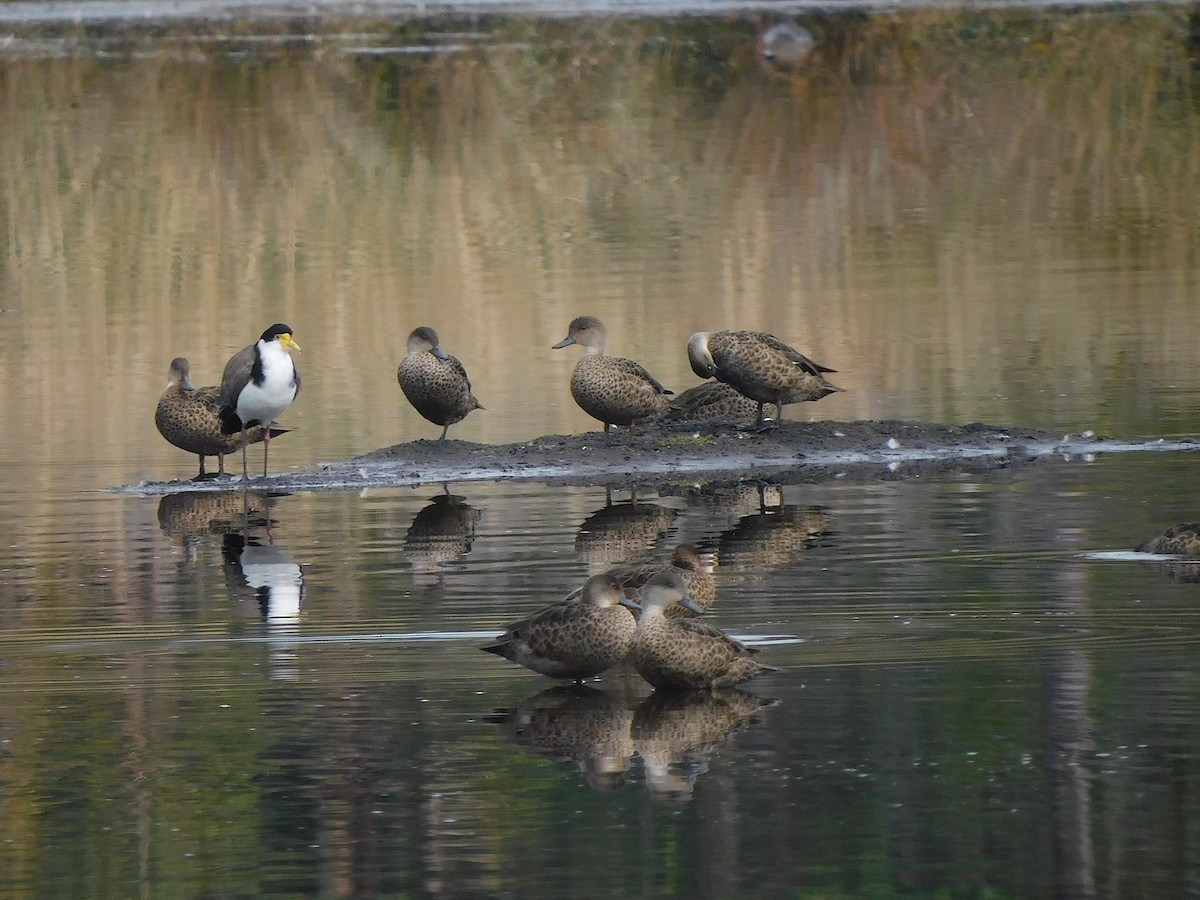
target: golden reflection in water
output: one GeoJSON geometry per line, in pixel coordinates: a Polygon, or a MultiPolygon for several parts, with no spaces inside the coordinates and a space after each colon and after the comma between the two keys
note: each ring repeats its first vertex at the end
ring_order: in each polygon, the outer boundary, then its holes
{"type": "Polygon", "coordinates": [[[176,354],[193,360],[197,383],[217,380],[222,362],[274,320],[293,322],[304,350],[305,392],[286,418],[298,430],[279,451],[285,467],[369,450],[427,433],[393,381],[405,336],[416,324],[433,324],[486,391],[489,407],[458,426],[461,439],[496,442],[593,427],[566,391],[572,361],[549,353],[565,322],[583,312],[603,317],[622,353],[645,362],[675,391],[693,385],[682,347],[693,330],[728,327],[768,329],[835,368],[848,390],[804,413],[828,418],[906,417],[1151,430],[1163,413],[1145,400],[1197,371],[1196,232],[1192,207],[1199,171],[1184,12],[1119,18],[1042,13],[1013,26],[1002,14],[976,15],[971,28],[944,12],[914,12],[882,20],[830,22],[803,73],[780,76],[756,64],[753,31],[737,21],[705,24],[729,61],[703,64],[660,22],[555,25],[556,50],[502,48],[398,62],[339,53],[280,53],[252,66],[218,57],[8,60],[0,73],[0,191],[6,216],[0,231],[0,419],[8,423],[0,447],[24,490],[183,475],[191,463],[160,441],[151,420],[163,368],[176,354]]]}

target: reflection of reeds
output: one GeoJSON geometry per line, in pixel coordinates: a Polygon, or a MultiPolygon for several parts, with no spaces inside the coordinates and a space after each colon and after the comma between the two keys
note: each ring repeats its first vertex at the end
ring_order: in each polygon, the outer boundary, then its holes
{"type": "Polygon", "coordinates": [[[165,361],[185,353],[211,382],[227,356],[277,318],[294,324],[304,349],[305,394],[288,419],[301,427],[287,453],[293,463],[395,443],[420,428],[393,382],[404,336],[416,323],[434,324],[488,389],[488,411],[464,426],[463,439],[502,440],[587,427],[565,394],[569,363],[544,353],[575,313],[601,314],[628,355],[645,360],[676,390],[691,384],[682,343],[698,327],[768,327],[843,371],[850,391],[821,415],[1038,418],[1094,423],[1155,415],[1134,408],[1149,379],[1165,384],[1196,369],[1195,304],[1186,278],[1153,276],[1192,269],[1197,151],[1183,13],[1130,15],[908,13],[890,18],[823,21],[811,67],[784,77],[754,65],[752,31],[744,22],[510,24],[537,49],[496,49],[425,60],[361,59],[328,49],[316,54],[279,53],[254,65],[226,59],[11,60],[0,73],[0,191],[6,223],[0,279],[7,357],[0,371],[0,416],[19,427],[34,418],[45,443],[5,449],[66,463],[127,454],[168,466],[149,420],[165,361]]]}

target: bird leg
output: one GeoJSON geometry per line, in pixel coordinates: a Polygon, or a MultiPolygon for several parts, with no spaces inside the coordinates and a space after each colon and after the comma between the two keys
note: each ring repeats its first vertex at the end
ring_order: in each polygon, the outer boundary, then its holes
{"type": "Polygon", "coordinates": [[[266,423],[264,427],[264,463],[263,476],[265,480],[267,478],[268,468],[269,441],[270,439],[270,423],[266,423]]]}
{"type": "Polygon", "coordinates": [[[440,440],[445,440],[447,435],[448,429],[448,424],[443,426],[443,431],[439,439],[440,440]]]}
{"type": "Polygon", "coordinates": [[[243,482],[248,479],[247,437],[247,428],[243,422],[241,430],[241,441],[243,460],[243,482]]]}

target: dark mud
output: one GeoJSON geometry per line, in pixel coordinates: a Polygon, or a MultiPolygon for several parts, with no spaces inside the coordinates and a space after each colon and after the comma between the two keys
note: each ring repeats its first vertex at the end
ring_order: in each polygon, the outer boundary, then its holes
{"type": "MultiPolygon", "coordinates": [[[[503,445],[423,440],[400,444],[310,470],[275,473],[264,483],[278,490],[350,490],[373,486],[481,481],[520,480],[552,484],[628,488],[679,480],[720,481],[770,480],[779,483],[809,483],[832,479],[889,480],[961,472],[980,472],[1053,460],[1089,459],[1097,453],[1163,450],[1194,450],[1200,448],[1196,440],[1113,441],[1086,434],[1073,435],[976,423],[960,426],[894,421],[821,422],[786,422],[764,433],[709,426],[688,429],[650,428],[634,436],[626,432],[547,436],[532,441],[503,445]]],[[[143,493],[170,493],[186,490],[224,490],[241,483],[239,477],[205,482],[181,481],[144,483],[116,489],[143,493]]]]}

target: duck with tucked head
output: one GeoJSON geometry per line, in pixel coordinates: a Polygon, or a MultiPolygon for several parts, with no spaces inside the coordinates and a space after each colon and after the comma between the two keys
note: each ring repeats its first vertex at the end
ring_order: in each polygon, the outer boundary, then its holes
{"type": "Polygon", "coordinates": [[[292,403],[300,392],[301,378],[288,350],[300,351],[300,346],[292,339],[292,329],[287,324],[277,323],[265,330],[257,341],[241,350],[229,359],[224,370],[219,401],[222,434],[230,435],[240,432],[243,452],[243,478],[248,477],[246,446],[249,429],[257,425],[264,427],[264,462],[263,477],[266,477],[272,424],[292,403]]]}
{"type": "Polygon", "coordinates": [[[445,440],[450,425],[460,422],[474,409],[485,409],[474,395],[465,368],[459,360],[442,350],[437,332],[432,327],[422,326],[412,331],[407,340],[407,355],[398,367],[397,378],[403,393],[420,415],[434,424],[444,426],[439,440],[445,440]]]}
{"type": "Polygon", "coordinates": [[[611,576],[597,575],[585,581],[579,598],[560,601],[508,626],[502,635],[482,649],[515,662],[533,671],[550,677],[578,681],[597,675],[622,661],[629,651],[638,627],[631,610],[635,605],[623,595],[620,585],[611,576]]]}
{"type": "Polygon", "coordinates": [[[603,423],[605,433],[613,425],[629,426],[631,430],[640,422],[654,421],[667,413],[672,392],[663,387],[643,366],[629,359],[604,355],[607,344],[607,329],[600,320],[592,316],[579,316],[570,323],[567,336],[551,349],[560,349],[577,343],[584,348],[584,354],[574,369],[570,384],[572,395],[579,406],[589,415],[603,423]]]}
{"type": "Polygon", "coordinates": [[[773,335],[761,332],[743,331],[718,331],[693,333],[686,346],[692,370],[702,378],[714,378],[731,386],[758,404],[757,428],[764,428],[764,406],[768,403],[776,405],[776,420],[781,422],[784,404],[818,400],[831,393],[844,390],[825,380],[824,374],[837,371],[816,363],[773,335]]]}
{"type": "MultiPolygon", "coordinates": [[[[664,572],[676,572],[681,576],[689,602],[686,606],[681,603],[670,604],[663,613],[669,618],[689,618],[705,611],[716,601],[716,584],[712,574],[705,565],[696,546],[691,544],[681,544],[674,549],[670,559],[666,563],[656,560],[627,563],[610,569],[605,573],[615,578],[627,595],[635,596],[654,577],[664,572]]],[[[567,598],[578,596],[578,590],[567,598]]]]}
{"type": "Polygon", "coordinates": [[[664,614],[666,609],[676,603],[689,604],[683,580],[678,573],[668,571],[655,576],[641,590],[641,613],[636,634],[630,654],[630,661],[641,676],[658,689],[713,689],[729,687],[766,673],[780,671],[756,661],[752,656],[758,651],[730,637],[714,627],[695,619],[669,618],[664,614]]]}
{"type": "MultiPolygon", "coordinates": [[[[220,387],[214,386],[195,388],[190,380],[190,362],[185,358],[179,357],[172,360],[169,368],[167,385],[158,402],[155,414],[155,423],[160,433],[170,444],[199,456],[199,472],[195,480],[225,476],[224,455],[233,452],[243,444],[240,434],[226,434],[222,432],[219,410],[220,387]],[[215,477],[206,472],[205,456],[218,457],[219,471],[215,477]]],[[[266,434],[260,425],[247,430],[246,443],[264,442],[266,434]]],[[[270,430],[270,437],[276,437],[291,430],[274,424],[270,430]]]]}

